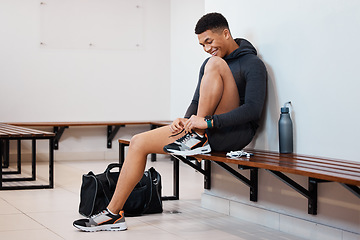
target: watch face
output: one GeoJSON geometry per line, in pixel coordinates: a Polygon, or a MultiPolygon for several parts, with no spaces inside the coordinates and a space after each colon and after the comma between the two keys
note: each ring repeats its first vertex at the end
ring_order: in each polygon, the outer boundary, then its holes
{"type": "Polygon", "coordinates": [[[207,116],[205,116],[205,120],[208,121],[208,120],[212,120],[213,117],[209,115],[207,116]]]}

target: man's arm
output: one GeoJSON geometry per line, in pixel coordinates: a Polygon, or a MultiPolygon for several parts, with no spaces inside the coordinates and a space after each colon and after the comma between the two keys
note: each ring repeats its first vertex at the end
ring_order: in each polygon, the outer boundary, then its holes
{"type": "Polygon", "coordinates": [[[262,112],[266,96],[267,74],[266,68],[263,62],[259,58],[254,58],[248,63],[250,67],[244,73],[246,83],[245,92],[245,99],[243,104],[237,108],[227,113],[222,114],[218,115],[214,115],[213,121],[214,127],[219,128],[251,122],[255,122],[259,120],[262,112]]]}

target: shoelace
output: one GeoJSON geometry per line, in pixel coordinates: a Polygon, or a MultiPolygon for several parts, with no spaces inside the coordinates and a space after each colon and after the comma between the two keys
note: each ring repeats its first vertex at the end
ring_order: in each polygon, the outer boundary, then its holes
{"type": "MultiPolygon", "coordinates": [[[[194,131],[188,132],[182,137],[175,141],[180,142],[182,143],[185,142],[191,138],[192,134],[195,134],[195,132],[194,131]]],[[[169,138],[172,137],[176,136],[182,133],[183,131],[184,133],[184,129],[180,131],[180,132],[169,136],[169,138]]]]}
{"type": "MultiPolygon", "coordinates": [[[[187,132],[185,135],[175,141],[180,142],[182,143],[188,141],[191,137],[193,133],[194,132],[187,132]]],[[[176,136],[182,133],[183,131],[184,133],[184,129],[180,131],[180,132],[169,136],[169,138],[172,137],[176,136]]]]}
{"type": "Polygon", "coordinates": [[[187,133],[182,137],[177,140],[177,141],[182,143],[186,142],[191,138],[192,134],[192,132],[189,132],[187,133]]]}
{"type": "Polygon", "coordinates": [[[172,137],[176,136],[182,133],[183,131],[184,133],[184,129],[183,129],[179,132],[169,136],[169,138],[172,137]]]}

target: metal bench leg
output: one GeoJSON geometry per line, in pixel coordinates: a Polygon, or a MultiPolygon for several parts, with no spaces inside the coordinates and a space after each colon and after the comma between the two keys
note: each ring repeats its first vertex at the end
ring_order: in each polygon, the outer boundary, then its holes
{"type": "Polygon", "coordinates": [[[49,188],[53,188],[54,186],[54,139],[52,138],[50,139],[49,140],[49,188]]]}
{"type": "Polygon", "coordinates": [[[347,184],[341,183],[342,187],[343,186],[351,192],[356,196],[360,198],[360,188],[357,186],[347,184]]]}
{"type": "MultiPolygon", "coordinates": [[[[3,142],[0,147],[2,151],[0,161],[2,163],[2,168],[8,168],[10,167],[10,163],[9,158],[10,160],[9,147],[10,145],[9,140],[7,140],[3,142]]],[[[21,174],[21,141],[19,138],[17,141],[17,170],[15,171],[6,171],[2,173],[7,175],[12,174],[21,174]]]]}
{"type": "MultiPolygon", "coordinates": [[[[151,162],[155,162],[157,159],[157,157],[155,153],[152,153],[151,156],[151,162]]],[[[158,128],[156,127],[160,127],[158,125],[150,124],[150,129],[152,130],[158,128]]]]}
{"type": "Polygon", "coordinates": [[[177,159],[173,159],[173,188],[174,200],[179,200],[179,160],[177,159]]]}
{"type": "Polygon", "coordinates": [[[308,214],[316,215],[317,213],[317,207],[318,189],[318,183],[317,179],[309,178],[308,181],[308,189],[309,193],[308,202],[308,214]]]}
{"type": "Polygon", "coordinates": [[[5,141],[1,140],[0,141],[0,161],[1,169],[3,166],[4,156],[3,152],[4,154],[4,146],[3,142],[5,141]]]}
{"type": "Polygon", "coordinates": [[[280,172],[271,170],[266,170],[271,173],[282,181],[290,187],[308,199],[308,214],[317,215],[317,196],[318,198],[317,189],[317,183],[322,181],[314,178],[308,178],[308,189],[306,189],[296,182],[284,174],[280,172]]]}
{"type": "Polygon", "coordinates": [[[211,189],[211,161],[209,160],[204,160],[204,168],[205,172],[204,177],[204,188],[207,189],[211,189]]]}
{"type": "Polygon", "coordinates": [[[123,165],[122,164],[124,163],[125,159],[125,147],[130,145],[122,143],[119,143],[119,164],[123,165]]]}
{"type": "Polygon", "coordinates": [[[115,126],[113,127],[112,125],[108,125],[107,128],[107,148],[112,148],[112,142],[114,138],[118,132],[120,128],[121,127],[125,127],[125,125],[115,126]]]}
{"type": "Polygon", "coordinates": [[[17,143],[17,172],[15,173],[20,174],[21,174],[21,140],[18,140],[17,143]]]}
{"type": "Polygon", "coordinates": [[[179,200],[179,159],[175,158],[176,157],[171,156],[171,160],[173,161],[173,196],[163,196],[161,197],[163,201],[170,200],[179,200]]]}
{"type": "Polygon", "coordinates": [[[2,171],[4,156],[4,141],[2,140],[0,140],[0,166],[1,164],[0,169],[0,188],[2,188],[2,171]]]}
{"type": "Polygon", "coordinates": [[[250,171],[250,201],[257,202],[258,198],[258,168],[251,168],[250,171]]]}
{"type": "Polygon", "coordinates": [[[4,140],[3,143],[3,152],[2,154],[3,158],[2,167],[4,168],[8,168],[9,166],[9,149],[10,141],[8,140],[4,140]]]}
{"type": "Polygon", "coordinates": [[[54,127],[53,126],[53,131],[55,134],[54,145],[54,149],[57,150],[59,149],[59,143],[60,139],[66,128],[70,128],[68,126],[56,127],[58,126],[54,127]]]}
{"type": "Polygon", "coordinates": [[[258,182],[257,178],[258,176],[257,169],[252,167],[247,167],[239,165],[238,166],[239,169],[244,170],[250,170],[250,179],[247,178],[240,173],[236,171],[225,163],[223,162],[213,161],[220,166],[225,170],[232,175],[237,179],[242,182],[249,187],[250,191],[250,200],[256,202],[257,200],[257,191],[258,185],[257,187],[258,182]]]}
{"type": "Polygon", "coordinates": [[[31,180],[35,180],[36,178],[36,141],[34,138],[32,141],[32,175],[31,180]]]}

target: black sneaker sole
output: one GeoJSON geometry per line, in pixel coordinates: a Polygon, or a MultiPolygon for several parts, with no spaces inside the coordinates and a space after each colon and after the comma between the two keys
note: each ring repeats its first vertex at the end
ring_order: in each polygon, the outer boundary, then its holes
{"type": "Polygon", "coordinates": [[[108,224],[107,224],[96,226],[87,227],[74,224],[72,225],[82,231],[89,232],[106,231],[122,231],[127,230],[127,227],[126,222],[120,222],[122,223],[108,224]]]}
{"type": "Polygon", "coordinates": [[[185,156],[197,155],[198,154],[203,154],[211,152],[211,150],[210,146],[206,146],[208,147],[203,147],[191,150],[185,151],[183,151],[171,150],[170,154],[185,156]]]}

